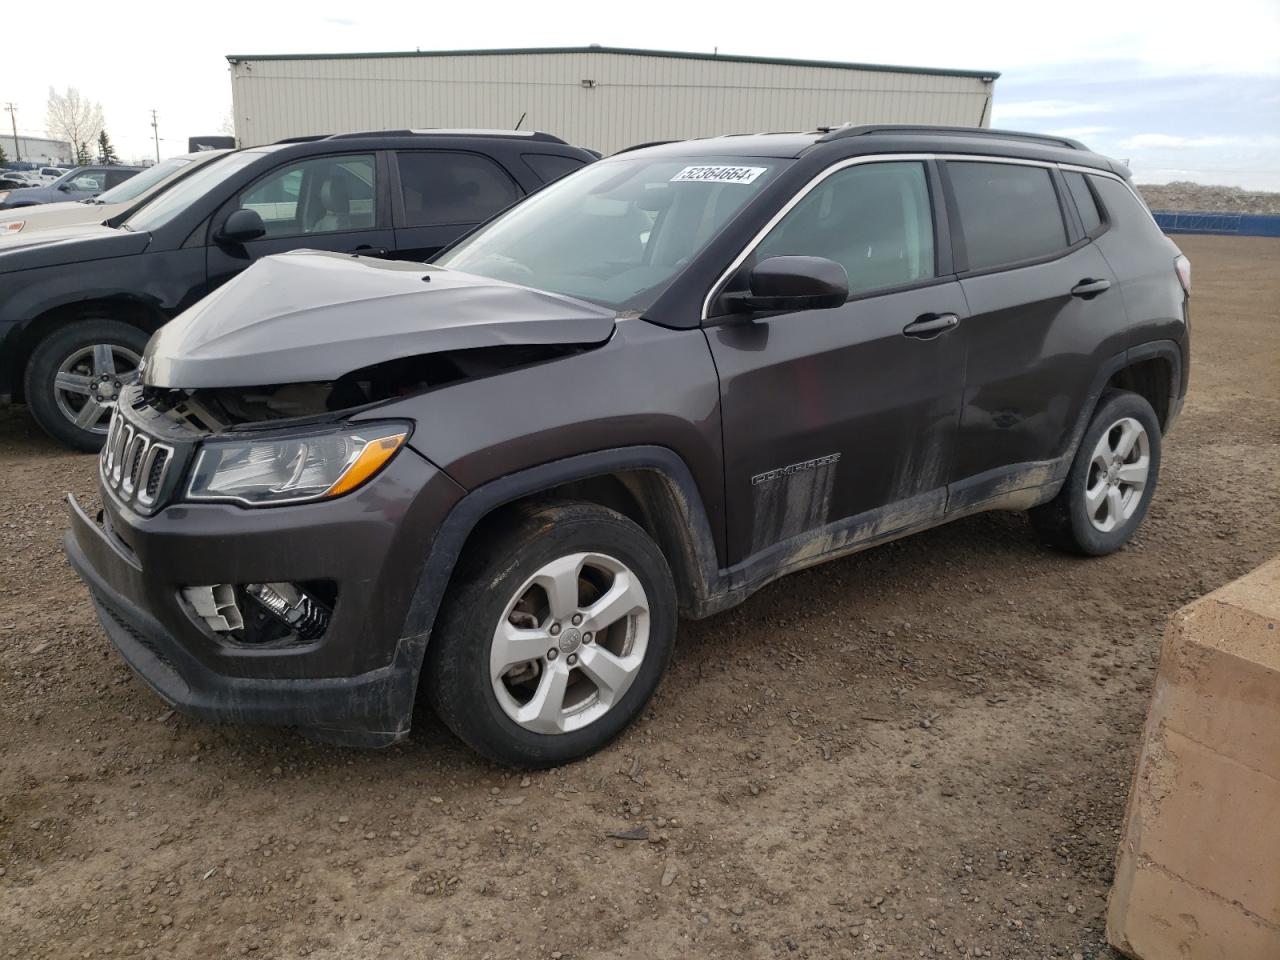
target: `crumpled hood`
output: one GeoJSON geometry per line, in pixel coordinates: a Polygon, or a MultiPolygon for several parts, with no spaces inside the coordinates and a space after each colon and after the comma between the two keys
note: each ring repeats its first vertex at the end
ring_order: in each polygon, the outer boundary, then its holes
{"type": "MultiPolygon", "coordinates": [[[[151,234],[107,227],[97,224],[76,223],[70,225],[30,231],[26,230],[0,238],[0,273],[40,267],[133,255],[145,250],[151,239],[151,234]]],[[[0,220],[25,219],[22,208],[0,211],[0,220]]]]}
{"type": "Polygon", "coordinates": [[[142,381],[149,386],[186,389],[255,386],[337,379],[346,373],[396,358],[478,347],[600,343],[613,333],[615,314],[612,310],[556,294],[422,264],[387,261],[319,251],[297,251],[263,258],[163,327],[150,340],[143,359],[142,381]]]}

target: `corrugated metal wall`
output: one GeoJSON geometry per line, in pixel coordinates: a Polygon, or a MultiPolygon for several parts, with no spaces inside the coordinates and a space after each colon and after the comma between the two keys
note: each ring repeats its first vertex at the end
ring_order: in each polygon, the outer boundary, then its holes
{"type": "Polygon", "coordinates": [[[551,132],[573,143],[609,153],[638,142],[744,132],[800,130],[847,121],[988,125],[993,82],[970,76],[593,52],[362,57],[311,59],[240,59],[231,64],[235,130],[243,146],[256,145],[292,136],[407,127],[453,127],[510,128],[526,113],[523,128],[551,132]]]}

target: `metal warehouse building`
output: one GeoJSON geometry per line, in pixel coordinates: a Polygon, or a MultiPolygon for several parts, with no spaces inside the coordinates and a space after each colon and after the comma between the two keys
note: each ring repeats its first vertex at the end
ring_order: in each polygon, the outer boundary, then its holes
{"type": "Polygon", "coordinates": [[[230,56],[235,133],[244,147],[296,136],[380,129],[454,127],[539,129],[606,154],[639,142],[743,132],[799,130],[849,121],[864,123],[896,122],[988,126],[996,72],[974,71],[593,47],[352,54],[230,56]]]}

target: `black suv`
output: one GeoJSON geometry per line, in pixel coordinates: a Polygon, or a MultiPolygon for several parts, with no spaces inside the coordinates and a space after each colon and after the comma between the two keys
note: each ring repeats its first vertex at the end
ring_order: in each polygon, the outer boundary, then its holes
{"type": "Polygon", "coordinates": [[[76,226],[0,238],[0,399],[25,400],[39,424],[54,437],[78,449],[99,450],[105,437],[111,404],[137,364],[147,340],[158,327],[262,256],[304,248],[422,261],[497,212],[554,179],[596,159],[595,155],[543,133],[405,130],[309,138],[239,151],[212,162],[127,217],[93,226],[76,226]]]}
{"type": "Polygon", "coordinates": [[[443,253],[430,268],[305,251],[266,259],[160,330],[147,347],[141,381],[122,395],[101,460],[102,511],[95,518],[73,503],[66,552],[89,587],[105,630],[136,671],[167,701],[198,717],[289,724],[350,743],[385,744],[407,733],[418,690],[466,743],[504,763],[554,766],[601,747],[642,711],[671,656],[678,614],[700,618],[734,605],[778,576],[982,510],[1027,510],[1047,541],[1087,555],[1116,551],[1140,525],[1155,490],[1163,441],[1187,388],[1189,266],[1134,193],[1123,167],[1071,141],[977,129],[853,127],[813,133],[739,136],[649,146],[598,162],[545,189],[443,253]]]}

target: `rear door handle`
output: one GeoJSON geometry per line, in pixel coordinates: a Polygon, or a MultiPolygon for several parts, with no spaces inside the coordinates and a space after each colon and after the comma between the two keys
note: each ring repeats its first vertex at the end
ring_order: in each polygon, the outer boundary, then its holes
{"type": "Polygon", "coordinates": [[[1090,299],[1109,289],[1111,285],[1110,281],[1105,279],[1094,280],[1085,278],[1070,290],[1072,296],[1084,299],[1090,299]]]}
{"type": "Polygon", "coordinates": [[[903,333],[908,336],[919,339],[931,339],[957,326],[960,322],[960,318],[955,314],[937,314],[929,313],[919,317],[903,329],[903,333]]]}

